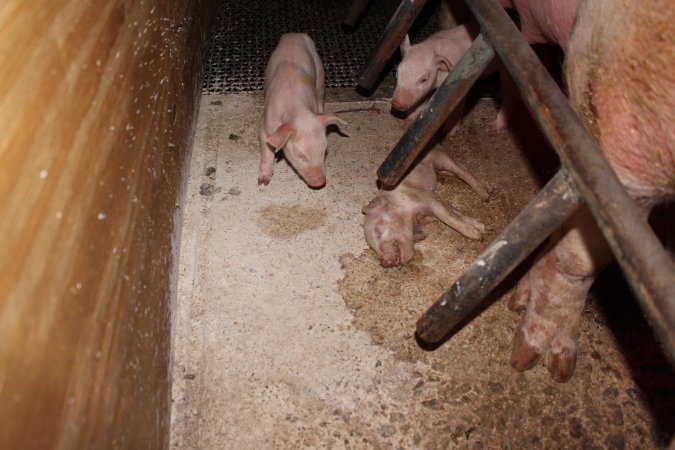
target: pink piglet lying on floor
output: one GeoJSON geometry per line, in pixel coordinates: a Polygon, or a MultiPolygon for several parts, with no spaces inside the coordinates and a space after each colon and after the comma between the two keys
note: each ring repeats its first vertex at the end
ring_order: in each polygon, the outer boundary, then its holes
{"type": "Polygon", "coordinates": [[[265,73],[265,100],[264,111],[259,124],[259,135],[261,155],[258,180],[258,184],[268,185],[273,174],[273,169],[276,152],[283,148],[285,158],[310,187],[322,187],[326,181],[324,165],[325,153],[327,145],[326,128],[329,124],[347,123],[333,113],[324,113],[324,69],[313,41],[308,35],[300,33],[289,33],[283,35],[268,62],[265,73]]]}
{"type": "Polygon", "coordinates": [[[434,216],[470,239],[481,239],[489,230],[487,226],[477,220],[463,215],[436,196],[435,191],[437,183],[437,175],[456,175],[472,187],[483,200],[488,200],[493,190],[489,185],[477,179],[462,166],[452,160],[446,152],[437,146],[430,151],[405,178],[393,189],[381,189],[378,194],[362,211],[365,215],[364,230],[367,243],[377,253],[381,267],[392,267],[408,263],[413,256],[414,244],[426,237],[422,229],[434,216]]]}

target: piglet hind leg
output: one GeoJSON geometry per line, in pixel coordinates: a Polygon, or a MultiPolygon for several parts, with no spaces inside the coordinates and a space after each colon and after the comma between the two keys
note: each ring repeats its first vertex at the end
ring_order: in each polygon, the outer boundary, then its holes
{"type": "Polygon", "coordinates": [[[497,116],[491,125],[491,130],[496,132],[507,127],[509,118],[512,114],[514,109],[520,98],[520,94],[515,83],[504,66],[500,62],[498,71],[499,73],[500,97],[500,105],[497,116]]]}
{"type": "Polygon", "coordinates": [[[259,172],[258,179],[258,185],[263,185],[267,186],[272,178],[274,166],[275,156],[275,152],[270,148],[265,139],[266,138],[261,136],[260,149],[261,153],[260,158],[259,172]]]}
{"type": "Polygon", "coordinates": [[[434,168],[439,175],[446,176],[452,175],[456,176],[465,182],[486,202],[494,193],[494,188],[473,176],[464,166],[456,162],[444,151],[439,150],[434,152],[433,157],[434,168]]]}
{"type": "Polygon", "coordinates": [[[433,215],[447,225],[470,239],[481,240],[486,233],[490,231],[489,227],[475,219],[464,215],[447,204],[439,200],[433,193],[429,193],[424,202],[429,209],[429,215],[433,215]]]}
{"type": "Polygon", "coordinates": [[[540,257],[518,285],[508,305],[513,310],[524,311],[521,322],[515,334],[511,363],[516,370],[522,371],[533,367],[541,356],[553,379],[558,382],[566,382],[572,375],[576,365],[578,328],[588,292],[597,274],[611,260],[611,254],[600,232],[587,211],[583,210],[574,215],[559,233],[560,239],[555,236],[540,257]]]}

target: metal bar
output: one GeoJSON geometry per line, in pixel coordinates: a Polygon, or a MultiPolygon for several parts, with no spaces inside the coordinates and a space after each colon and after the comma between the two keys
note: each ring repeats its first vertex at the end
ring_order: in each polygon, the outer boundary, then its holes
{"type": "Polygon", "coordinates": [[[348,8],[348,10],[343,21],[344,25],[351,28],[355,27],[361,16],[363,12],[370,0],[352,0],[348,8]]]}
{"type": "Polygon", "coordinates": [[[439,342],[489,294],[500,282],[575,211],[580,204],[580,198],[570,181],[565,169],[561,169],[526,207],[454,283],[451,287],[417,322],[417,333],[426,342],[439,342]]]}
{"type": "Polygon", "coordinates": [[[426,146],[435,133],[439,130],[485,69],[495,57],[495,53],[487,42],[479,36],[430,99],[425,109],[418,115],[379,168],[377,173],[380,180],[386,185],[393,186],[397,184],[426,146]]]}
{"type": "Polygon", "coordinates": [[[535,54],[503,9],[495,0],[467,0],[468,5],[479,22],[487,40],[492,44],[516,82],[528,107],[560,157],[563,167],[569,171],[570,176],[592,213],[632,288],[638,301],[660,340],[668,352],[671,362],[675,363],[675,266],[652,231],[635,203],[627,193],[603,156],[600,148],[573,110],[548,73],[539,62],[535,54]]]}
{"type": "Polygon", "coordinates": [[[402,0],[396,12],[385,29],[381,38],[377,46],[373,51],[369,59],[367,64],[357,78],[357,84],[366,89],[372,89],[377,81],[387,63],[397,48],[401,43],[412,24],[417,17],[424,6],[427,0],[402,0]]]}

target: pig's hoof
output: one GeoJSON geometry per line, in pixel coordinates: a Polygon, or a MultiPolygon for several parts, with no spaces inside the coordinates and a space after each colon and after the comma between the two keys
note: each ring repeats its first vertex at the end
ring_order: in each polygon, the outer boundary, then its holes
{"type": "Polygon", "coordinates": [[[259,176],[258,179],[258,185],[263,185],[267,186],[269,184],[271,177],[267,176],[259,176]]]}
{"type": "Polygon", "coordinates": [[[497,190],[497,189],[487,183],[483,182],[481,182],[481,187],[477,192],[483,201],[487,202],[496,194],[497,190]]]}
{"type": "Polygon", "coordinates": [[[525,311],[515,336],[511,361],[511,365],[517,370],[522,371],[533,367],[542,356],[545,365],[556,382],[568,381],[574,372],[576,362],[578,326],[590,283],[560,272],[556,266],[558,262],[554,251],[550,251],[535,264],[517,286],[515,294],[509,301],[509,308],[515,311],[525,311]]]}
{"type": "Polygon", "coordinates": [[[467,227],[466,233],[462,233],[469,238],[475,240],[483,240],[485,235],[492,231],[490,227],[483,223],[475,219],[468,217],[464,218],[464,222],[467,227]]]}

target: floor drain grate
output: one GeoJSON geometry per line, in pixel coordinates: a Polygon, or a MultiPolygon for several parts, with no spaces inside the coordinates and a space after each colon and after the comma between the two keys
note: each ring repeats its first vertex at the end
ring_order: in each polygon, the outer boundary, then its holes
{"type": "MultiPolygon", "coordinates": [[[[203,94],[215,94],[259,91],[263,89],[265,64],[281,35],[287,32],[305,32],[314,39],[325,67],[327,88],[356,87],[355,77],[363,67],[386,26],[399,4],[399,0],[372,0],[355,32],[347,33],[340,28],[349,2],[342,0],[282,0],[271,2],[264,0],[227,0],[220,3],[211,37],[203,89],[203,94]]],[[[433,11],[437,6],[437,2],[429,2],[429,6],[419,17],[411,33],[413,40],[422,38],[434,32],[437,28],[433,11]]]]}

